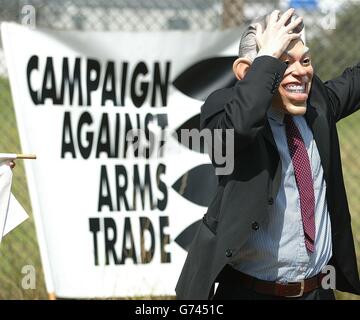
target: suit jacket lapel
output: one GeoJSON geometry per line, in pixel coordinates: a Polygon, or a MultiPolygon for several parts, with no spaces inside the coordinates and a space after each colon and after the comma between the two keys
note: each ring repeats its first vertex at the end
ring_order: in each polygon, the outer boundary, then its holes
{"type": "Polygon", "coordinates": [[[264,136],[265,140],[268,144],[268,148],[270,155],[270,159],[271,163],[270,166],[271,172],[271,176],[273,181],[271,190],[272,196],[275,196],[280,186],[281,181],[282,167],[277,147],[271,128],[271,127],[269,122],[267,118],[265,121],[264,132],[264,136]]]}
{"type": "Polygon", "coordinates": [[[273,135],[272,132],[270,124],[267,118],[266,118],[265,122],[264,131],[264,136],[267,141],[277,150],[277,148],[275,140],[273,135]]]}

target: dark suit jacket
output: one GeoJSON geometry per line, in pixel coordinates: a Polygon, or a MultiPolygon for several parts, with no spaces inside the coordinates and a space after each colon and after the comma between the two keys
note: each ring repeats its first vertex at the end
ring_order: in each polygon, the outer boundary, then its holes
{"type": "MultiPolygon", "coordinates": [[[[281,179],[281,162],[266,114],[275,91],[278,87],[287,66],[279,60],[268,56],[256,58],[243,81],[238,81],[234,87],[219,90],[210,95],[202,107],[201,116],[201,128],[218,129],[234,129],[235,147],[235,161],[234,170],[230,175],[219,176],[219,182],[215,196],[206,213],[193,241],[176,287],[177,299],[208,299],[212,296],[211,288],[224,266],[232,262],[251,232],[256,232],[257,228],[261,227],[268,211],[268,206],[272,206],[276,197],[281,179]]],[[[336,122],[357,110],[360,106],[360,65],[346,69],[341,76],[333,80],[324,83],[314,75],[305,118],[312,131],[318,148],[327,185],[327,201],[332,229],[333,257],[331,261],[336,270],[336,286],[338,290],[360,294],[360,287],[350,217],[343,179],[336,122]]]]}

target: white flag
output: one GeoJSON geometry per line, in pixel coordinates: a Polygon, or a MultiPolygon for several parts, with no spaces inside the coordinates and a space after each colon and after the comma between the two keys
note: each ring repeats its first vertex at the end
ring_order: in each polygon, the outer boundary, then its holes
{"type": "Polygon", "coordinates": [[[21,205],[11,193],[12,175],[12,171],[6,161],[0,163],[0,243],[4,235],[5,235],[29,217],[21,205]]]}

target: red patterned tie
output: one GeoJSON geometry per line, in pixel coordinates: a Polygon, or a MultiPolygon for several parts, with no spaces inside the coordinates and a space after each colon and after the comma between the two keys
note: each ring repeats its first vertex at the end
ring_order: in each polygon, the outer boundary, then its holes
{"type": "Polygon", "coordinates": [[[313,182],[309,158],[303,139],[291,116],[289,115],[285,115],[284,120],[288,145],[294,169],[295,176],[300,198],[300,206],[305,237],[305,243],[307,250],[314,253],[315,227],[315,202],[313,182]]]}

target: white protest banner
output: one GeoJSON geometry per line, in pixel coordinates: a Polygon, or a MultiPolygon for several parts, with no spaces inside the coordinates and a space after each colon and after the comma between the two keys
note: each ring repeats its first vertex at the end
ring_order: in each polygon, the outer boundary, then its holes
{"type": "Polygon", "coordinates": [[[240,30],[221,32],[160,32],[144,33],[122,32],[70,32],[43,30],[31,30],[18,25],[3,23],[2,36],[21,141],[23,150],[30,150],[36,153],[38,160],[25,163],[38,237],[48,290],[60,297],[100,297],[154,295],[173,295],[176,283],[186,255],[186,250],[196,228],[193,223],[200,220],[205,213],[216,184],[208,155],[201,150],[189,149],[175,137],[180,128],[198,128],[200,108],[206,95],[218,87],[233,83],[231,56],[236,55],[240,30]],[[215,66],[216,72],[212,73],[209,66],[215,66]]]}
{"type": "Polygon", "coordinates": [[[27,219],[28,217],[27,213],[18,201],[11,192],[12,178],[13,175],[7,160],[2,160],[2,154],[0,154],[0,244],[3,237],[27,219]]]}

